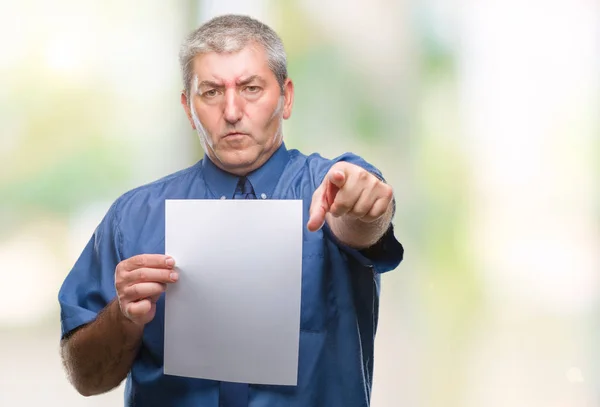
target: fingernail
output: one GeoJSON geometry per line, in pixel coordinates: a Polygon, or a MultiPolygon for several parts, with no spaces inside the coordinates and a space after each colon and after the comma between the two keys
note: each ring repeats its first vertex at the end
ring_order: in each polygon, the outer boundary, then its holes
{"type": "Polygon", "coordinates": [[[174,259],[172,258],[168,258],[166,261],[167,266],[173,266],[175,263],[174,259]]]}
{"type": "Polygon", "coordinates": [[[177,281],[178,279],[178,273],[174,273],[176,272],[170,274],[170,279],[174,281],[177,281]]]}

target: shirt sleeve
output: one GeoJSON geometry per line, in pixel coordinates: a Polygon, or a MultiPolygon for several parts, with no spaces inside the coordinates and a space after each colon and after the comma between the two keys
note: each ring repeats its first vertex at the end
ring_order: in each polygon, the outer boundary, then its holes
{"type": "MultiPolygon", "coordinates": [[[[372,247],[362,250],[355,249],[339,241],[330,229],[326,223],[323,227],[324,232],[337,244],[344,253],[365,267],[369,267],[374,269],[376,273],[382,273],[393,270],[403,261],[404,249],[395,236],[393,224],[390,225],[386,232],[378,242],[372,247]]],[[[317,167],[315,181],[316,186],[320,185],[328,172],[335,163],[342,161],[357,165],[363,168],[373,174],[385,183],[385,179],[381,171],[357,155],[350,153],[346,153],[332,160],[322,160],[317,167]]]]}
{"type": "Polygon", "coordinates": [[[116,293],[114,286],[114,271],[117,265],[121,261],[120,248],[120,235],[117,228],[116,211],[116,205],[113,205],[98,226],[64,281],[59,291],[58,298],[60,307],[61,327],[61,338],[76,328],[93,321],[101,310],[115,297],[116,293]]]}

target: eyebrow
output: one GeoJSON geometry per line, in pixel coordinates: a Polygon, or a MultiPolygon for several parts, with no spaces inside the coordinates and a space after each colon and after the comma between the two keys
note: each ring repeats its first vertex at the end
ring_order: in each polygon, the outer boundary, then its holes
{"type": "Polygon", "coordinates": [[[245,79],[243,79],[237,82],[237,85],[240,86],[246,85],[254,81],[257,81],[264,84],[264,82],[265,82],[263,78],[257,75],[253,75],[245,79]]]}
{"type": "Polygon", "coordinates": [[[211,87],[218,88],[223,86],[223,85],[212,81],[206,80],[204,80],[198,84],[198,88],[203,87],[211,87]]]}
{"type": "MultiPolygon", "coordinates": [[[[257,81],[264,84],[264,82],[265,82],[263,78],[257,75],[253,75],[249,77],[238,81],[236,83],[237,86],[243,86],[248,84],[254,81],[257,81]]],[[[208,80],[203,80],[198,84],[198,88],[202,87],[221,88],[223,87],[223,84],[208,80]]]]}

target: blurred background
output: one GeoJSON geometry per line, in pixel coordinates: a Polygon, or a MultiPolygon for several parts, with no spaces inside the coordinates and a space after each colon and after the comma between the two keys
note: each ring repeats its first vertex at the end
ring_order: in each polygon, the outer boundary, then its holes
{"type": "Polygon", "coordinates": [[[67,382],[58,354],[60,328],[57,292],[63,280],[110,204],[124,191],[195,163],[203,154],[179,104],[181,85],[177,56],[182,37],[207,19],[229,11],[260,18],[279,32],[287,48],[290,74],[296,84],[295,112],[283,127],[287,146],[332,157],[352,150],[380,168],[395,189],[398,205],[395,227],[407,253],[402,265],[382,278],[381,320],[376,347],[373,407],[587,407],[600,405],[600,98],[600,4],[594,0],[426,0],[146,1],[2,0],[0,7],[0,252],[3,288],[0,298],[0,406],[40,405],[51,400],[63,406],[122,405],[123,386],[105,395],[84,399],[67,382]]]}

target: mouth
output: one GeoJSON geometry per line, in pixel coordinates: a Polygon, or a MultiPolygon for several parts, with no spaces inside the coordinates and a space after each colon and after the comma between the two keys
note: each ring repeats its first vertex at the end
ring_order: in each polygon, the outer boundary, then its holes
{"type": "Polygon", "coordinates": [[[248,135],[246,133],[236,132],[231,132],[226,134],[221,138],[225,139],[234,138],[240,138],[248,135]]]}

